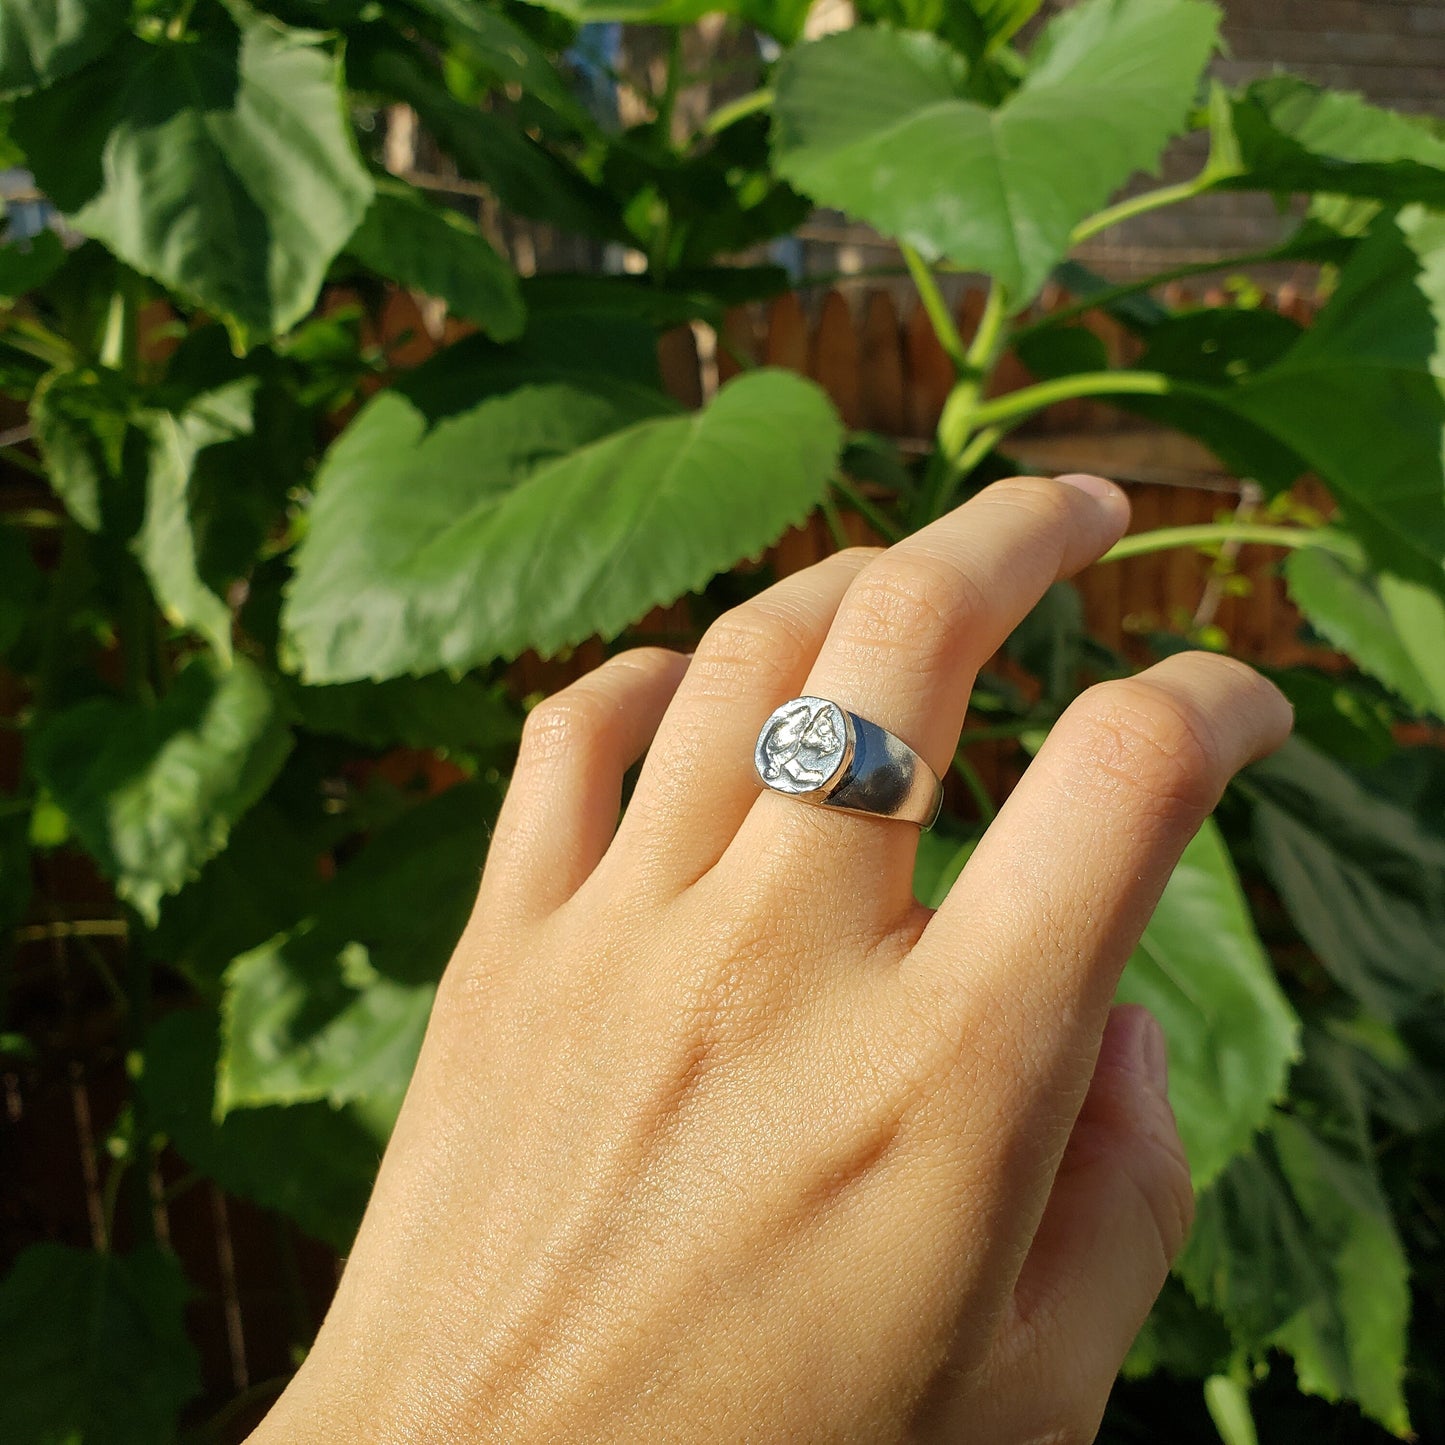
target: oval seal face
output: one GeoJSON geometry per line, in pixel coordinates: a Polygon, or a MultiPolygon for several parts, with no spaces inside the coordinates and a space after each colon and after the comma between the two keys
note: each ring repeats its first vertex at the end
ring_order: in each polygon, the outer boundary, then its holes
{"type": "Polygon", "coordinates": [[[778,708],[763,726],[755,750],[755,763],[760,779],[769,787],[787,794],[813,793],[833,780],[844,764],[848,749],[848,728],[842,711],[836,704],[821,698],[800,697],[778,708]]]}

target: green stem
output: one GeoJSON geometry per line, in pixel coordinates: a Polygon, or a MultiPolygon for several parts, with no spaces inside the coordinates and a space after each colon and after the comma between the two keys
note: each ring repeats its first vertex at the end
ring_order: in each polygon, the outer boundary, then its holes
{"type": "Polygon", "coordinates": [[[1017,330],[1014,334],[1015,343],[1069,322],[1096,309],[1106,309],[1117,301],[1160,287],[1174,281],[1231,269],[1269,263],[1280,258],[1276,247],[1226,258],[1183,264],[1142,279],[1106,287],[1050,312],[1036,321],[1017,330]]]}
{"type": "Polygon", "coordinates": [[[1188,525],[1158,529],[1126,536],[1101,558],[1101,562],[1112,562],[1171,549],[1204,547],[1229,543],[1268,545],[1291,549],[1316,548],[1347,556],[1352,552],[1350,541],[1327,529],[1230,522],[1188,525]]]}
{"type": "Polygon", "coordinates": [[[993,441],[977,446],[970,444],[978,427],[981,399],[1007,337],[1008,306],[1006,292],[997,280],[992,280],[975,335],[965,355],[963,371],[947,399],[938,423],[937,440],[944,463],[935,470],[935,485],[927,503],[927,520],[938,518],[951,508],[960,483],[991,447],[993,441]]]}
{"type": "Polygon", "coordinates": [[[1034,413],[1059,402],[1080,397],[1118,395],[1191,395],[1213,400],[1215,395],[1210,390],[1161,373],[1120,369],[1079,373],[1050,380],[1011,392],[980,405],[975,415],[975,423],[978,427],[999,425],[1010,428],[1034,413]]]}
{"type": "Polygon", "coordinates": [[[997,815],[997,808],[978,771],[961,751],[956,754],[953,762],[954,770],[965,784],[978,809],[983,826],[987,827],[997,815]]]}
{"type": "Polygon", "coordinates": [[[847,549],[852,545],[832,497],[826,491],[820,501],[820,508],[836,548],[841,551],[847,549]]]}
{"type": "Polygon", "coordinates": [[[893,521],[842,474],[838,473],[833,477],[832,486],[850,507],[867,521],[872,528],[890,544],[900,541],[905,534],[904,530],[893,521]]]}
{"type": "Polygon", "coordinates": [[[765,87],[754,91],[720,107],[709,116],[703,127],[703,135],[714,136],[738,121],[759,112],[769,110],[773,104],[774,94],[773,89],[765,87]]]}
{"type": "Polygon", "coordinates": [[[952,315],[943,297],[932,271],[917,250],[906,243],[900,243],[900,249],[932,328],[942,348],[953,364],[957,374],[962,375],[968,367],[967,353],[952,315]]]}
{"type": "Polygon", "coordinates": [[[1131,218],[1190,199],[1203,193],[1214,183],[1215,176],[1207,170],[1186,181],[1158,188],[1126,199],[1087,218],[1075,227],[1071,236],[1071,244],[1076,245],[1103,231],[1131,218]]]}
{"type": "Polygon", "coordinates": [[[961,749],[976,744],[985,742],[1015,740],[1027,733],[1037,730],[1041,725],[1037,720],[1022,720],[965,730],[960,737],[959,745],[961,749]]]}

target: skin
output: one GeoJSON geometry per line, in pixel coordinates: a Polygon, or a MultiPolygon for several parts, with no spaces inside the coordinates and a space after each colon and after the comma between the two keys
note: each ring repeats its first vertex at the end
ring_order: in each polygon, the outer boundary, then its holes
{"type": "Polygon", "coordinates": [[[828,697],[895,732],[945,773],[977,670],[1050,585],[1099,557],[1127,528],[1127,499],[1099,478],[1003,481],[888,552],[850,551],[788,578],[718,621],[691,659],[653,648],[623,653],[533,711],[471,921],[442,982],[416,1074],[335,1301],[307,1362],[252,1442],[952,1441],[997,1444],[1092,1441],[1115,1373],[1187,1233],[1193,1207],[1187,1167],[1165,1092],[1164,1039],[1146,1011],[1109,1007],[1117,979],[1180,853],[1237,769],[1281,743],[1292,721],[1288,703],[1249,667],[1220,656],[1187,653],[1087,692],[1069,709],[936,913],[911,898],[917,830],[901,822],[831,813],[759,789],[751,764],[757,729],[780,702],[803,692],[828,697]],[[648,760],[619,828],[622,773],[646,750],[648,760]]]}

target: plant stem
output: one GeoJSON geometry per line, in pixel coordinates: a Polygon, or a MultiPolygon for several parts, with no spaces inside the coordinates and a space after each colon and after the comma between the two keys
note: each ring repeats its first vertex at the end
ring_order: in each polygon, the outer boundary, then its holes
{"type": "Polygon", "coordinates": [[[1037,720],[1020,720],[966,730],[961,734],[959,745],[961,749],[982,742],[1014,740],[1026,733],[1037,730],[1041,725],[1037,720]]]}
{"type": "Polygon", "coordinates": [[[967,353],[951,313],[942,295],[932,271],[917,250],[906,243],[900,243],[900,249],[932,328],[943,350],[953,363],[956,374],[962,375],[968,367],[967,353]]]}
{"type": "Polygon", "coordinates": [[[833,479],[832,486],[850,507],[867,521],[872,528],[890,544],[902,539],[906,533],[841,473],[836,473],[833,479]]]}
{"type": "Polygon", "coordinates": [[[980,446],[970,445],[979,424],[980,401],[1007,336],[1007,297],[1002,285],[992,280],[975,335],[964,356],[963,369],[944,406],[937,429],[938,446],[944,462],[936,471],[934,488],[928,500],[926,518],[931,521],[951,508],[959,484],[992,446],[992,441],[980,446]]]}
{"type": "Polygon", "coordinates": [[[826,491],[820,501],[820,508],[836,548],[841,551],[846,549],[852,545],[832,497],[826,491]]]}
{"type": "Polygon", "coordinates": [[[1050,380],[1011,392],[980,405],[975,415],[976,426],[1000,425],[1010,428],[1034,413],[1058,402],[1084,396],[1193,394],[1203,399],[1216,400],[1215,394],[1208,389],[1162,373],[1121,369],[1079,373],[1050,380]]]}
{"type": "Polygon", "coordinates": [[[965,784],[978,809],[983,826],[987,827],[997,815],[997,808],[981,776],[961,750],[955,756],[953,763],[954,770],[965,784]]]}
{"type": "Polygon", "coordinates": [[[1176,526],[1126,536],[1101,558],[1100,562],[1111,562],[1177,548],[1199,548],[1230,543],[1268,545],[1291,549],[1317,548],[1348,556],[1352,551],[1350,543],[1328,528],[1307,528],[1228,521],[1219,523],[1176,526]]]}
{"type": "Polygon", "coordinates": [[[1022,340],[1073,320],[1093,310],[1106,308],[1115,302],[1175,281],[1235,268],[1268,263],[1278,259],[1278,248],[1268,248],[1220,259],[1182,264],[1149,277],[1104,288],[1050,312],[1036,321],[1017,330],[1014,334],[1014,341],[1022,340]]]}
{"type": "Polygon", "coordinates": [[[1214,183],[1215,177],[1207,169],[1189,180],[1158,188],[1126,199],[1087,218],[1075,227],[1071,236],[1071,243],[1076,245],[1111,227],[1131,218],[1187,200],[1203,193],[1214,183]]]}
{"type": "Polygon", "coordinates": [[[756,113],[770,109],[774,99],[774,91],[765,86],[720,107],[709,116],[703,126],[703,135],[714,136],[738,121],[756,113]]]}

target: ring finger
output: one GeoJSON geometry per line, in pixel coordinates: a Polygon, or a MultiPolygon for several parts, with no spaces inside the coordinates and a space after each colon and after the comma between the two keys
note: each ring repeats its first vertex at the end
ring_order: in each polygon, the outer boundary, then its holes
{"type": "MultiPolygon", "coordinates": [[[[864,568],[848,587],[805,685],[806,693],[827,698],[896,734],[942,777],[952,761],[977,671],[1055,581],[1072,575],[1097,558],[1123,534],[1130,515],[1126,496],[1113,484],[1091,476],[1063,476],[1056,481],[1024,477],[993,484],[963,506],[895,546],[864,568]]],[[[773,859],[793,869],[801,866],[834,896],[871,909],[884,925],[909,906],[917,832],[906,824],[810,807],[767,791],[756,800],[731,847],[740,865],[756,868],[773,859]]]]}

